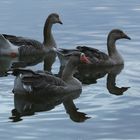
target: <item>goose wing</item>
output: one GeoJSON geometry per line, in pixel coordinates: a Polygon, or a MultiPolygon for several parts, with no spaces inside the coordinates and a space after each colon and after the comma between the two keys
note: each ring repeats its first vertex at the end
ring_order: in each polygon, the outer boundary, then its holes
{"type": "Polygon", "coordinates": [[[70,54],[74,52],[78,52],[80,50],[76,49],[69,49],[59,48],[58,50],[57,48],[58,55],[60,53],[64,55],[66,55],[70,54]]]}
{"type": "Polygon", "coordinates": [[[39,41],[32,39],[22,37],[18,36],[4,34],[2,35],[13,44],[17,46],[27,46],[25,47],[29,46],[27,47],[33,47],[37,49],[43,48],[42,47],[42,43],[39,42],[39,41]]]}
{"type": "Polygon", "coordinates": [[[56,77],[52,75],[47,74],[43,75],[45,74],[41,75],[43,74],[40,74],[36,75],[29,75],[31,76],[27,75],[23,76],[22,80],[23,84],[27,86],[31,86],[32,91],[34,95],[59,95],[63,94],[67,92],[67,88],[66,83],[59,78],[56,77]]]}
{"type": "Polygon", "coordinates": [[[86,56],[88,56],[90,58],[91,62],[96,63],[98,63],[96,64],[103,62],[101,61],[105,61],[109,59],[109,56],[103,52],[100,51],[100,50],[93,48],[85,46],[77,46],[77,49],[82,52],[86,54],[86,56]]]}
{"type": "Polygon", "coordinates": [[[67,84],[61,79],[55,76],[48,73],[44,73],[39,71],[37,72],[31,71],[33,70],[21,69],[14,69],[13,71],[13,75],[18,76],[23,75],[21,76],[21,80],[23,84],[23,85],[28,86],[30,86],[32,90],[33,93],[36,94],[64,94],[66,91],[67,93],[67,84]]]}
{"type": "Polygon", "coordinates": [[[45,74],[39,74],[23,75],[22,80],[22,81],[25,85],[29,85],[33,87],[34,88],[39,88],[37,89],[42,88],[43,88],[47,85],[61,86],[65,86],[65,82],[59,78],[54,76],[54,75],[47,74],[43,73],[45,74]]]}
{"type": "Polygon", "coordinates": [[[44,54],[43,48],[43,44],[36,40],[22,37],[11,35],[3,34],[3,35],[7,40],[14,45],[19,47],[19,52],[20,56],[29,55],[44,54]]]}

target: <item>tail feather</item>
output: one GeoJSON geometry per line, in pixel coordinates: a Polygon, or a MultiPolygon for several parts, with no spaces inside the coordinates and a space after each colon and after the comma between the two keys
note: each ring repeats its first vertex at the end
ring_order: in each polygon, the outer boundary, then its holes
{"type": "Polygon", "coordinates": [[[65,66],[68,60],[68,58],[64,56],[66,55],[64,54],[62,54],[64,53],[59,50],[57,50],[57,54],[60,61],[60,65],[63,66],[65,66]]]}
{"type": "Polygon", "coordinates": [[[11,74],[15,76],[17,76],[21,74],[26,74],[29,73],[27,74],[39,75],[37,73],[29,69],[24,69],[20,68],[22,69],[18,68],[16,69],[10,69],[8,70],[9,74],[11,74]]]}
{"type": "Polygon", "coordinates": [[[7,49],[11,47],[10,43],[1,33],[0,35],[0,48],[7,49]]]}
{"type": "Polygon", "coordinates": [[[57,49],[57,54],[60,61],[61,66],[65,66],[68,61],[70,56],[75,52],[80,52],[76,49],[64,49],[61,48],[57,49]]]}

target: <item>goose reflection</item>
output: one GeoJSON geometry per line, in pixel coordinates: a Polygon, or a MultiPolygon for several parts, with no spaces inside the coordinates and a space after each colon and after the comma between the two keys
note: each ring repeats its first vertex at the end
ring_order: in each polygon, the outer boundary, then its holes
{"type": "Polygon", "coordinates": [[[7,71],[8,71],[12,64],[13,63],[19,60],[16,59],[18,58],[12,58],[11,60],[11,57],[1,56],[0,59],[0,77],[7,76],[8,75],[7,71]]]}
{"type": "Polygon", "coordinates": [[[106,86],[109,92],[109,93],[117,95],[123,95],[124,92],[128,90],[128,88],[131,88],[129,87],[117,87],[116,84],[116,78],[119,73],[120,75],[120,73],[123,68],[123,66],[117,66],[115,67],[111,67],[113,68],[109,69],[108,73],[107,78],[106,86]]]}
{"type": "Polygon", "coordinates": [[[111,67],[95,67],[87,65],[80,65],[78,68],[78,70],[76,74],[75,73],[75,77],[79,79],[83,84],[96,84],[98,79],[102,78],[107,75],[106,86],[110,94],[119,95],[123,95],[124,92],[128,90],[128,88],[131,88],[129,87],[117,87],[116,82],[116,77],[120,74],[124,67],[124,65],[115,66],[111,67]]]}
{"type": "Polygon", "coordinates": [[[91,118],[86,116],[88,114],[82,113],[84,112],[79,112],[78,109],[75,104],[73,100],[79,97],[81,93],[81,90],[77,90],[77,91],[69,93],[55,95],[55,96],[52,94],[45,96],[41,97],[39,93],[35,95],[23,95],[15,94],[14,97],[14,109],[11,110],[12,116],[8,119],[10,119],[14,122],[16,122],[21,121],[23,116],[28,116],[33,115],[37,112],[45,111],[49,111],[55,108],[56,106],[61,104],[62,102],[63,104],[65,109],[67,114],[68,114],[71,120],[75,122],[83,122],[88,119],[91,118]]]}
{"type": "Polygon", "coordinates": [[[33,66],[38,64],[39,63],[40,63],[44,60],[46,56],[44,55],[36,55],[34,56],[29,56],[23,57],[25,56],[21,56],[18,58],[13,58],[6,56],[0,56],[0,77],[7,76],[8,74],[8,70],[11,68],[20,68],[18,67],[23,68],[29,66],[33,66]]]}

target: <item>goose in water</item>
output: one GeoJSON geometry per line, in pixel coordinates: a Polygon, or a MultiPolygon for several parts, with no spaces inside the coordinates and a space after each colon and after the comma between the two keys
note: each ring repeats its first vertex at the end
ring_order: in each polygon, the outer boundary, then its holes
{"type": "Polygon", "coordinates": [[[16,36],[11,35],[3,34],[0,35],[0,56],[9,56],[13,57],[20,56],[27,56],[40,55],[44,55],[48,58],[45,59],[48,60],[49,58],[48,65],[49,69],[48,69],[50,72],[51,67],[54,62],[56,57],[56,53],[55,50],[57,46],[56,45],[54,38],[52,34],[52,25],[56,23],[62,24],[61,20],[60,19],[58,14],[56,13],[51,13],[46,20],[44,27],[44,32],[43,30],[44,35],[44,39],[43,43],[40,43],[39,41],[27,38],[16,36]]]}
{"type": "MultiPolygon", "coordinates": [[[[74,50],[69,50],[65,49],[57,50],[63,54],[66,54],[73,51],[79,51],[85,53],[86,56],[89,57],[89,61],[90,60],[92,65],[101,66],[107,66],[120,65],[124,64],[124,61],[122,57],[118,51],[115,44],[117,40],[122,39],[130,39],[128,40],[132,39],[126,35],[122,30],[118,29],[114,29],[108,34],[107,43],[108,54],[103,53],[105,52],[100,51],[97,49],[85,46],[79,46],[74,50]]],[[[63,64],[64,66],[64,61],[65,63],[64,59],[62,63],[62,58],[60,59],[61,65],[63,64]]]]}
{"type": "Polygon", "coordinates": [[[13,75],[17,76],[16,77],[14,84],[14,86],[13,93],[18,94],[26,94],[24,93],[33,94],[38,94],[36,93],[45,94],[50,93],[55,95],[56,94],[62,94],[71,92],[82,89],[82,85],[80,81],[72,76],[75,72],[77,67],[80,63],[90,63],[90,62],[84,53],[77,52],[75,53],[69,54],[70,56],[68,57],[70,57],[63,71],[61,78],[56,77],[56,76],[41,72],[34,72],[30,70],[20,69],[14,69],[13,71],[13,75]]]}

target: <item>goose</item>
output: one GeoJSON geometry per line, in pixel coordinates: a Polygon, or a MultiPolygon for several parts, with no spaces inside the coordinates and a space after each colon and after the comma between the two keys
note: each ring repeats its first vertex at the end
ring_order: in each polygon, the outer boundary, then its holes
{"type": "Polygon", "coordinates": [[[90,62],[84,53],[77,52],[75,53],[69,54],[68,58],[69,57],[70,57],[63,71],[61,78],[59,78],[49,73],[39,72],[35,72],[31,70],[23,69],[13,69],[13,70],[12,74],[16,76],[14,84],[13,93],[16,94],[26,94],[24,93],[33,94],[31,93],[35,94],[39,93],[43,95],[44,94],[50,93],[55,95],[58,94],[62,94],[71,92],[82,89],[82,85],[80,81],[74,77],[73,76],[74,72],[75,73],[77,66],[81,63],[90,63],[90,62]]]}
{"type": "Polygon", "coordinates": [[[44,27],[44,32],[43,30],[44,36],[44,38],[43,43],[40,42],[36,40],[23,37],[16,36],[12,35],[2,34],[0,36],[0,56],[9,56],[13,57],[22,56],[28,56],[41,55],[45,55],[46,60],[49,60],[47,61],[48,65],[48,71],[50,71],[51,67],[54,62],[56,57],[56,53],[55,50],[57,46],[53,36],[52,33],[52,28],[53,24],[57,23],[62,24],[63,24],[60,19],[58,14],[56,13],[51,13],[46,20],[44,27]]]}
{"type": "MultiPolygon", "coordinates": [[[[85,46],[77,46],[76,49],[70,50],[64,49],[60,49],[57,51],[63,53],[61,54],[66,54],[70,52],[71,53],[73,51],[79,51],[85,53],[86,56],[89,57],[90,60],[92,65],[99,66],[110,66],[119,65],[123,65],[124,63],[123,57],[121,55],[118,51],[116,47],[116,44],[115,44],[117,40],[122,39],[126,39],[131,40],[131,38],[125,34],[122,30],[118,29],[114,29],[110,31],[107,38],[107,46],[108,54],[105,53],[97,49],[85,46]]],[[[60,60],[61,65],[65,65],[65,61],[61,59],[60,60]]]]}

